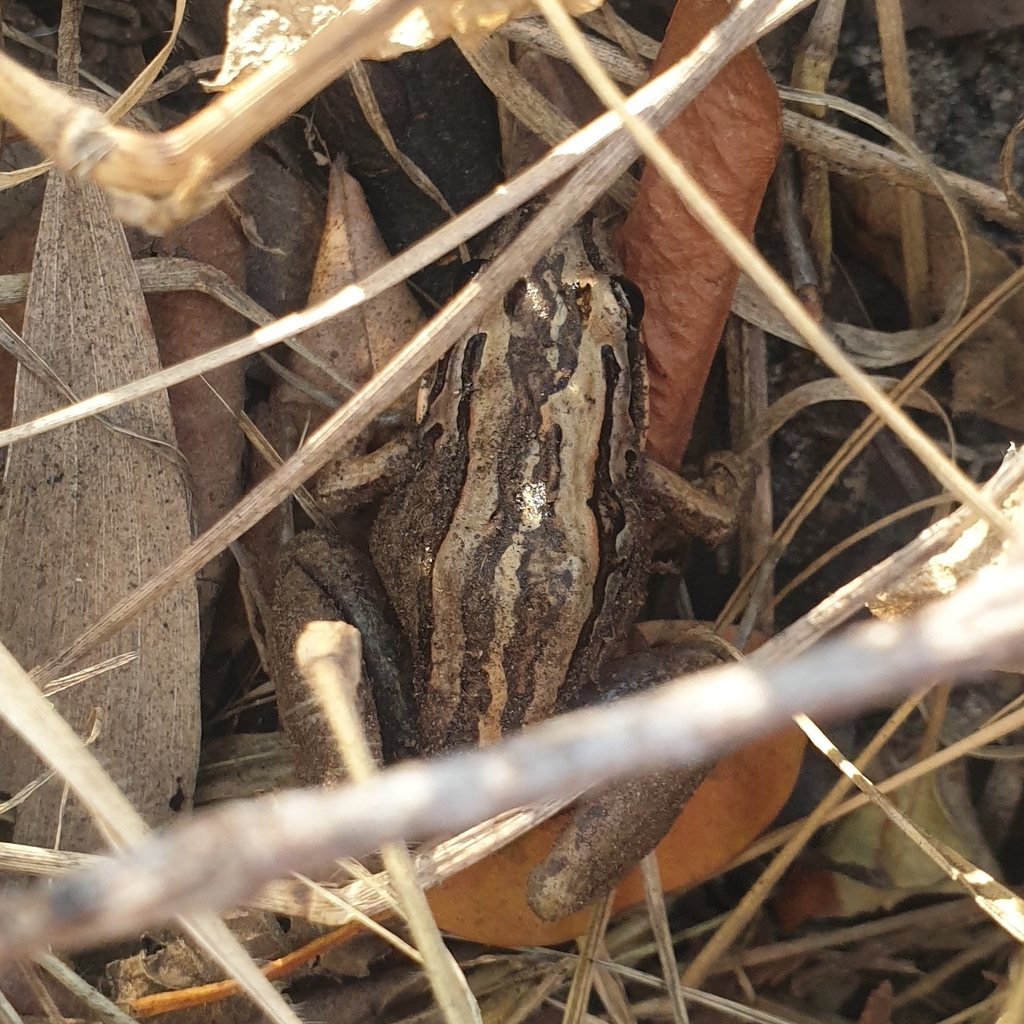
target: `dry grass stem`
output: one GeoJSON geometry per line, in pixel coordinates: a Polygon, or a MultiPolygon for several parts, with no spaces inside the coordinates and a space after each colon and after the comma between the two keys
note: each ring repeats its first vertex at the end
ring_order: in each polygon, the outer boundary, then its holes
{"type": "MultiPolygon", "coordinates": [[[[914,134],[913,104],[901,0],[875,0],[889,115],[891,123],[911,139],[914,134]]],[[[900,187],[897,193],[905,278],[905,294],[909,306],[911,327],[924,325],[928,316],[928,254],[923,203],[918,193],[900,187]]]]}
{"type": "Polygon", "coordinates": [[[820,729],[804,715],[798,715],[795,720],[814,745],[834,763],[888,819],[952,880],[963,886],[978,903],[1008,934],[1019,942],[1024,942],[1024,902],[1018,896],[987,873],[935,838],[925,834],[886,798],[863,774],[855,765],[848,761],[820,729]]]}
{"type": "MultiPolygon", "coordinates": [[[[982,728],[971,735],[877,784],[876,789],[880,794],[888,794],[968,755],[974,756],[979,748],[1024,727],[1024,711],[1018,710],[982,728]]],[[[730,869],[750,861],[786,843],[807,819],[803,819],[770,834],[757,841],[726,868],[730,869]]],[[[825,815],[820,824],[827,824],[868,804],[870,799],[862,793],[845,801],[825,815]]]]}
{"type": "MultiPolygon", "coordinates": [[[[888,122],[863,108],[842,99],[780,86],[779,95],[786,101],[803,102],[814,100],[827,107],[845,113],[891,138],[915,160],[945,203],[955,226],[964,259],[964,276],[947,298],[942,316],[934,324],[891,333],[859,328],[846,324],[830,324],[831,331],[853,361],[862,368],[890,366],[942,350],[964,312],[970,288],[969,250],[967,232],[946,182],[932,163],[928,161],[911,139],[888,122]]],[[[760,292],[742,275],[733,302],[734,311],[766,330],[798,345],[806,345],[805,339],[771,302],[765,302],[760,292]]]]}
{"type": "MultiPolygon", "coordinates": [[[[122,218],[160,233],[213,207],[233,180],[227,170],[258,138],[343,73],[353,61],[367,52],[373,39],[382,35],[414,6],[415,0],[380,0],[367,7],[351,6],[305,45],[301,62],[287,57],[262,68],[179,127],[158,135],[149,135],[114,126],[0,53],[0,92],[3,114],[66,172],[85,174],[110,193],[122,218]]],[[[155,73],[139,94],[152,83],[155,73]]]]}
{"type": "Polygon", "coordinates": [[[919,500],[875,521],[849,535],[809,563],[784,586],[775,592],[769,603],[769,607],[774,609],[787,597],[844,552],[862,541],[895,524],[929,509],[949,507],[949,495],[941,494],[928,498],[919,500]]]}
{"type": "Polygon", "coordinates": [[[656,855],[651,852],[640,862],[648,914],[671,1007],[674,1024],[689,1024],[689,1017],[683,997],[678,966],[675,955],[656,855]]]}
{"type": "MultiPolygon", "coordinates": [[[[557,35],[541,19],[526,18],[507,23],[495,34],[509,42],[527,45],[565,62],[570,62],[569,53],[557,35]]],[[[648,68],[639,55],[635,58],[627,54],[621,47],[596,37],[589,40],[596,55],[613,79],[625,85],[636,89],[648,79],[648,68]]],[[[653,49],[655,55],[659,44],[650,39],[653,49]]],[[[635,44],[635,39],[631,37],[630,42],[635,44]]]]}
{"type": "Polygon", "coordinates": [[[1017,1024],[1024,1019],[1024,960],[1018,949],[1017,955],[1012,958],[1009,973],[1009,985],[1002,994],[1003,1004],[995,1024],[1017,1024]]]}
{"type": "MultiPolygon", "coordinates": [[[[794,59],[792,78],[793,86],[809,92],[826,92],[829,78],[838,50],[838,40],[847,0],[820,0],[807,31],[794,59]]],[[[802,207],[809,224],[811,244],[821,277],[827,289],[832,269],[832,224],[831,193],[827,163],[817,154],[803,152],[801,160],[803,185],[802,207]]],[[[806,111],[816,119],[824,117],[824,107],[807,106],[806,111]]]]}
{"type": "MultiPolygon", "coordinates": [[[[361,61],[356,61],[349,70],[348,78],[360,108],[366,120],[386,150],[414,184],[427,196],[439,206],[448,217],[452,218],[457,215],[437,187],[417,164],[399,149],[379,107],[368,77],[361,61]]],[[[468,260],[468,252],[463,258],[468,260]]]]}
{"type": "Polygon", "coordinates": [[[47,953],[36,957],[37,964],[86,1007],[96,1018],[109,1024],[134,1024],[132,1018],[96,989],[87,983],[65,964],[52,954],[47,953]]]}
{"type": "MultiPolygon", "coordinates": [[[[816,404],[835,401],[860,401],[860,397],[853,392],[845,381],[837,378],[821,378],[796,386],[787,392],[766,410],[761,420],[754,424],[749,436],[739,447],[740,451],[764,443],[792,417],[816,404]]],[[[955,450],[955,433],[951,420],[938,400],[926,391],[920,390],[910,394],[904,402],[905,406],[927,412],[939,418],[946,429],[947,439],[951,448],[955,450]]],[[[900,382],[897,378],[871,374],[868,378],[875,387],[884,392],[893,390],[900,382]]]]}
{"type": "Polygon", "coordinates": [[[593,985],[596,961],[599,957],[604,935],[610,918],[613,894],[609,893],[606,897],[594,904],[590,909],[590,919],[587,931],[577,942],[579,951],[561,1024],[581,1024],[585,1016],[593,985]]]}
{"type": "MultiPolygon", "coordinates": [[[[96,111],[79,105],[66,94],[21,68],[0,50],[0,109],[5,119],[17,124],[16,118],[7,112],[7,103],[38,125],[54,114],[58,116],[70,108],[79,112],[87,123],[96,111]],[[52,100],[54,93],[63,98],[58,110],[49,108],[43,99],[43,117],[34,105],[44,94],[52,100]],[[28,92],[20,93],[14,82],[19,82],[28,92]],[[10,73],[13,81],[5,82],[5,71],[10,73]]],[[[185,12],[185,0],[175,0],[173,21],[167,40],[162,48],[124,92],[117,97],[104,115],[112,124],[120,119],[139,102],[160,73],[175,47],[185,12]]],[[[12,187],[45,173],[54,166],[52,160],[48,159],[39,165],[11,172],[0,173],[0,190],[12,187]]],[[[112,92],[101,82],[95,82],[91,76],[74,66],[71,81],[76,83],[79,74],[105,92],[112,92]]],[[[31,133],[24,131],[26,137],[35,139],[31,133]]]]}
{"type": "MultiPolygon", "coordinates": [[[[835,169],[856,175],[867,174],[878,175],[890,182],[915,189],[929,195],[940,195],[932,177],[913,159],[797,112],[786,110],[783,114],[783,130],[786,141],[799,150],[821,156],[835,169]]],[[[985,218],[1017,230],[1024,226],[1024,218],[1006,192],[947,170],[936,169],[945,185],[954,196],[972,207],[985,218]]]]}
{"type": "Polygon", "coordinates": [[[901,991],[893,1000],[893,1009],[895,1010],[927,997],[940,988],[946,982],[974,963],[987,961],[999,951],[1012,945],[1013,941],[1003,930],[995,930],[989,935],[969,945],[958,954],[950,958],[940,967],[924,976],[901,991]]]}
{"type": "MultiPolygon", "coordinates": [[[[770,451],[767,441],[748,445],[746,439],[764,415],[768,406],[767,361],[766,339],[762,330],[731,317],[724,338],[728,375],[731,446],[735,452],[744,451],[753,481],[739,521],[738,530],[741,573],[761,563],[772,534],[773,502],[771,490],[770,451]]],[[[766,636],[774,632],[774,619],[770,608],[762,606],[761,611],[751,619],[766,636]]],[[[745,649],[749,634],[742,624],[735,645],[740,651],[745,649]]],[[[766,592],[774,592],[774,573],[769,569],[762,584],[766,592]]]]}
{"type": "MultiPolygon", "coordinates": [[[[355,693],[362,670],[361,641],[358,630],[344,622],[310,623],[296,641],[295,658],[299,671],[321,706],[344,762],[348,776],[356,782],[369,780],[377,774],[377,768],[361,723],[355,693]]],[[[480,1011],[461,970],[444,943],[416,876],[415,864],[403,840],[381,845],[381,856],[404,917],[416,944],[440,1011],[448,1024],[481,1024],[480,1011]]]]}
{"type": "Polygon", "coordinates": [[[22,1019],[13,1006],[0,990],[0,1020],[5,1024],[23,1024],[22,1019]]]}

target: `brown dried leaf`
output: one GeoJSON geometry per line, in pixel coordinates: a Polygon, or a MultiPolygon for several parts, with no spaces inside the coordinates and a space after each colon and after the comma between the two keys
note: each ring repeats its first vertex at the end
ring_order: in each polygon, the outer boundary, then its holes
{"type": "Polygon", "coordinates": [[[247,291],[262,307],[275,316],[281,316],[304,307],[310,289],[316,254],[310,242],[322,234],[324,223],[323,203],[304,180],[279,162],[264,147],[257,147],[249,156],[250,174],[233,194],[244,215],[251,218],[269,251],[251,250],[247,263],[247,291]]]}
{"type": "MultiPolygon", "coordinates": [[[[88,420],[18,445],[9,453],[0,521],[0,570],[6,586],[0,612],[0,636],[19,659],[33,665],[53,655],[190,542],[185,492],[172,452],[173,432],[167,399],[162,394],[119,411],[119,423],[167,446],[161,449],[88,420]]],[[[99,392],[159,369],[155,341],[123,231],[97,187],[50,174],[25,313],[24,339],[64,379],[84,393],[99,392]]],[[[54,704],[81,735],[96,708],[101,712],[96,750],[108,771],[149,824],[157,826],[190,805],[199,755],[198,626],[194,586],[189,584],[147,610],[128,631],[95,652],[97,660],[131,649],[139,652],[137,660],[53,697],[54,704]]],[[[61,788],[51,784],[20,807],[14,836],[19,843],[52,845],[61,815],[61,788]]],[[[0,789],[14,792],[41,772],[42,765],[8,730],[0,731],[0,789]]],[[[23,370],[18,373],[15,416],[19,423],[64,403],[51,387],[23,370]]],[[[105,845],[84,811],[72,798],[63,816],[62,848],[84,850],[105,845]]]]}
{"type": "MultiPolygon", "coordinates": [[[[372,378],[400,349],[423,323],[422,313],[404,285],[395,286],[356,309],[303,334],[302,344],[332,370],[335,377],[291,351],[286,358],[286,365],[312,387],[333,397],[338,406],[344,403],[352,392],[339,385],[339,378],[356,390],[372,378]]],[[[358,182],[336,161],[331,170],[327,214],[309,296],[310,304],[323,300],[381,266],[389,257],[358,182]]],[[[301,432],[318,427],[331,410],[290,384],[281,383],[275,388],[273,401],[288,437],[290,451],[301,432]]],[[[406,396],[408,406],[413,396],[406,396]]]]}
{"type": "MultiPolygon", "coordinates": [[[[172,388],[169,394],[176,439],[189,470],[192,522],[196,533],[202,533],[228,512],[242,495],[241,476],[244,440],[236,422],[244,400],[244,364],[236,362],[184,383],[172,388]]],[[[246,320],[212,297],[193,291],[149,294],[146,299],[162,364],[171,365],[218,347],[246,333],[246,320]]],[[[218,268],[240,286],[244,283],[246,244],[223,204],[206,216],[155,241],[152,249],[159,255],[186,257],[218,268]]],[[[209,631],[213,608],[230,572],[230,555],[226,552],[205,567],[196,579],[204,638],[209,631]]]]}
{"type": "MultiPolygon", "coordinates": [[[[726,253],[689,214],[673,187],[648,167],[642,178],[638,198],[621,232],[625,272],[641,289],[645,297],[644,333],[648,352],[651,419],[647,450],[668,468],[677,468],[687,445],[694,418],[728,313],[739,272],[726,253]]],[[[776,89],[754,48],[737,55],[663,133],[664,140],[741,231],[750,234],[781,144],[781,111],[776,89]]],[[[679,0],[651,75],[656,75],[684,55],[731,9],[727,0],[679,0]]]]}
{"type": "MultiPolygon", "coordinates": [[[[221,71],[209,87],[215,89],[226,89],[238,78],[275,59],[296,53],[306,41],[325,27],[349,6],[345,1],[312,4],[305,0],[279,0],[274,4],[261,0],[231,0],[228,10],[228,40],[221,71]]],[[[428,48],[455,34],[478,38],[532,9],[528,0],[445,0],[441,2],[426,2],[405,16],[375,50],[363,54],[364,59],[387,60],[411,50],[428,48]]],[[[571,14],[583,14],[600,6],[601,0],[572,0],[567,6],[571,14]]]]}
{"type": "MultiPolygon", "coordinates": [[[[1018,291],[974,330],[949,358],[953,373],[953,412],[977,414],[1016,432],[1024,430],[1024,347],[1021,343],[1021,325],[1024,321],[1024,296],[1018,291]]],[[[899,256],[898,221],[891,187],[873,176],[857,181],[843,181],[836,190],[849,205],[856,218],[857,231],[853,243],[901,289],[904,285],[899,256]]],[[[931,276],[929,282],[932,313],[940,316],[951,294],[961,287],[964,270],[962,249],[949,212],[940,200],[926,197],[924,206],[931,276]]],[[[1010,259],[967,223],[971,284],[967,304],[970,309],[1014,272],[1015,267],[1010,259]]]]}

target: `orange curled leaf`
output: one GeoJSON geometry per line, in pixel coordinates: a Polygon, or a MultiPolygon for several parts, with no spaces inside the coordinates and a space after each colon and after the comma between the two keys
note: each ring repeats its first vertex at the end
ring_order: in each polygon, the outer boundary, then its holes
{"type": "MultiPolygon", "coordinates": [[[[664,891],[690,886],[713,876],[745,848],[775,817],[793,789],[804,751],[804,738],[794,727],[742,749],[721,761],[695,794],[657,850],[664,891]]],[[[444,931],[472,941],[495,946],[557,945],[584,933],[589,912],[585,911],[551,924],[538,919],[526,905],[526,879],[535,865],[543,860],[566,822],[567,812],[548,821],[501,850],[427,892],[437,922],[444,931]]],[[[640,871],[634,871],[619,888],[615,902],[616,912],[629,908],[644,900],[640,871]]]]}
{"type": "MultiPolygon", "coordinates": [[[[638,198],[622,229],[621,241],[625,271],[645,295],[644,333],[648,352],[651,422],[647,451],[669,468],[677,468],[685,450],[704,386],[728,313],[739,272],[724,251],[691,216],[672,187],[649,166],[642,176],[638,198]]],[[[740,230],[750,235],[781,145],[781,110],[776,89],[754,48],[737,55],[682,113],[662,133],[667,144],[740,230]]],[[[730,10],[728,0],[679,0],[651,75],[655,75],[689,52],[730,10]]]]}

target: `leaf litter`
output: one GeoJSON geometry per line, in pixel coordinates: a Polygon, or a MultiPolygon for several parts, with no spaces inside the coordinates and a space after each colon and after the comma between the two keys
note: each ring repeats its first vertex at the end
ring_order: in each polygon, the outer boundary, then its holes
{"type": "MultiPolygon", "coordinates": [[[[931,1016],[916,1016],[912,1019],[938,1019],[941,1012],[949,1016],[963,1006],[963,1000],[971,996],[962,979],[961,987],[945,984],[956,977],[950,971],[943,981],[941,959],[945,955],[950,966],[962,965],[965,970],[972,966],[967,952],[971,943],[978,940],[977,934],[966,932],[955,937],[962,944],[955,952],[956,942],[946,937],[945,944],[930,942],[920,931],[910,928],[910,935],[902,939],[903,944],[893,943],[883,947],[857,948],[857,940],[846,939],[853,944],[852,948],[834,957],[831,962],[808,959],[808,952],[798,954],[803,958],[780,973],[776,970],[774,976],[762,975],[765,984],[776,989],[782,986],[786,991],[762,996],[768,1003],[774,998],[773,1006],[777,1009],[785,1002],[792,1004],[790,1011],[796,1016],[802,1009],[801,998],[805,1012],[810,1006],[820,1013],[840,1013],[853,1019],[885,1019],[886,1014],[896,1013],[899,1008],[885,1008],[885,995],[875,994],[881,991],[879,979],[888,972],[893,981],[900,983],[901,973],[906,974],[912,964],[922,965],[913,970],[928,966],[930,956],[940,966],[930,969],[936,980],[935,987],[926,992],[922,987],[922,997],[927,996],[926,1005],[931,1016]],[[834,995],[843,995],[844,999],[839,1006],[822,1007],[808,1000],[824,979],[835,985],[834,995]],[[776,1000],[782,994],[782,1003],[776,1000]],[[962,1005],[955,1005],[958,998],[962,1005]]],[[[962,386],[953,402],[953,410],[963,415],[966,410],[977,410],[978,415],[991,417],[995,404],[989,407],[971,403],[972,398],[964,399],[965,391],[962,386]]],[[[749,966],[737,970],[736,977],[746,979],[732,994],[744,993],[749,997],[756,992],[761,981],[749,966]]],[[[988,968],[988,977],[1000,982],[1000,964],[1005,967],[1005,947],[998,947],[987,939],[983,939],[987,947],[993,945],[994,964],[988,968]],[[1004,961],[997,961],[1001,948],[1004,961]]],[[[979,1008],[982,1012],[998,1003],[999,989],[993,995],[979,995],[979,1008]]],[[[692,894],[681,902],[706,900],[702,911],[708,913],[708,895],[692,894]]],[[[771,921],[763,911],[759,911],[758,925],[762,930],[771,928],[771,921]]],[[[749,935],[755,944],[747,949],[757,952],[757,942],[765,942],[754,929],[749,935]]],[[[1010,983],[1008,998],[1013,999],[1020,986],[1010,983]]],[[[901,916],[897,914],[884,923],[899,922],[901,916]]],[[[985,441],[976,441],[968,445],[976,448],[985,441]]],[[[981,992],[976,981],[974,991],[981,992]]],[[[609,991],[608,1000],[615,1001],[609,991]]],[[[75,390],[82,390],[80,382],[75,390]]],[[[36,659],[29,655],[30,662],[36,659]]],[[[609,938],[609,947],[614,948],[609,938]]],[[[945,296],[950,290],[944,289],[945,296]]]]}

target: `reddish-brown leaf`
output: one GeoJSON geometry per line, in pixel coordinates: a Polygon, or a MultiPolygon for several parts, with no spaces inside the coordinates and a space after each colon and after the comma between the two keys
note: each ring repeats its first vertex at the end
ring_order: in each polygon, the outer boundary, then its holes
{"type": "MultiPolygon", "coordinates": [[[[695,884],[716,874],[770,824],[790,794],[803,757],[804,741],[801,733],[795,727],[745,748],[721,761],[697,791],[657,850],[664,891],[695,884]]],[[[441,930],[474,941],[491,945],[556,945],[582,934],[588,921],[586,911],[553,923],[543,922],[531,912],[525,901],[526,880],[533,867],[543,860],[565,824],[568,812],[545,823],[513,843],[428,892],[428,899],[441,930]]],[[[620,886],[615,899],[616,912],[638,904],[644,899],[640,873],[636,869],[620,886]]]]}
{"type": "MultiPolygon", "coordinates": [[[[738,272],[724,251],[689,214],[671,186],[649,167],[642,177],[638,199],[626,221],[621,235],[625,272],[644,292],[646,309],[644,326],[651,380],[651,422],[648,451],[669,468],[677,468],[686,447],[700,398],[729,310],[738,272]]],[[[777,157],[781,139],[781,111],[776,89],[754,48],[737,55],[712,82],[663,132],[663,139],[741,231],[750,235],[777,157]]],[[[651,75],[656,74],[686,54],[731,9],[727,0],[679,0],[651,75]]]]}
{"type": "MultiPolygon", "coordinates": [[[[188,464],[193,528],[200,534],[227,513],[241,496],[241,475],[244,440],[236,419],[244,400],[244,365],[237,362],[205,373],[205,379],[195,378],[171,388],[169,394],[177,444],[188,464]]],[[[168,366],[219,347],[245,334],[246,320],[213,297],[195,291],[147,294],[146,299],[162,364],[168,366]]],[[[152,249],[159,255],[183,257],[206,263],[226,273],[238,286],[244,286],[247,243],[223,204],[204,217],[155,241],[152,249]]],[[[204,636],[210,627],[212,609],[230,567],[230,556],[225,553],[198,574],[197,585],[204,636]]]]}

